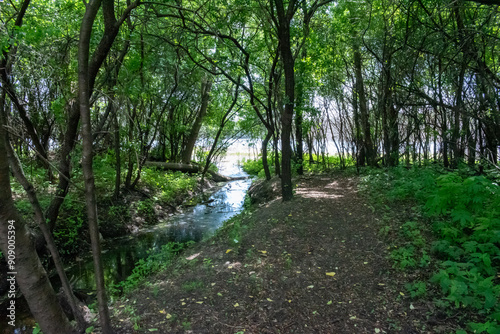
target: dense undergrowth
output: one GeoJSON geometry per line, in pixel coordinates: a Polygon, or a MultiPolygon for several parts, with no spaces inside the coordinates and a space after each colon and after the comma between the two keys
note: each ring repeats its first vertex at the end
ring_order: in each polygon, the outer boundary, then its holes
{"type": "MultiPolygon", "coordinates": [[[[193,196],[200,179],[198,175],[189,175],[178,172],[167,172],[145,167],[142,169],[139,183],[135,190],[122,189],[122,194],[118,199],[113,198],[113,192],[116,176],[114,155],[112,151],[96,157],[94,161],[94,169],[100,226],[100,230],[104,238],[110,238],[127,234],[132,225],[148,225],[157,223],[158,219],[154,208],[158,205],[172,208],[178,206],[187,198],[193,196]]],[[[72,257],[83,251],[88,249],[89,242],[85,205],[83,198],[84,187],[82,173],[79,164],[75,163],[70,191],[66,197],[60,211],[54,233],[55,242],[61,254],[68,257],[72,257]]],[[[23,166],[27,179],[33,184],[43,210],[47,208],[55,192],[57,182],[50,183],[47,179],[47,172],[33,163],[24,161],[23,166]]],[[[11,182],[16,207],[27,222],[33,223],[33,211],[24,190],[12,177],[11,182]]],[[[126,170],[125,164],[122,168],[122,180],[125,180],[126,170]]]]}
{"type": "MultiPolygon", "coordinates": [[[[433,300],[435,307],[450,316],[456,316],[462,324],[466,324],[466,329],[476,333],[500,333],[500,278],[499,274],[500,262],[500,191],[494,171],[487,176],[478,176],[466,168],[452,172],[434,167],[410,168],[400,168],[371,170],[362,178],[361,187],[379,207],[387,209],[385,223],[381,229],[382,234],[391,235],[391,240],[395,240],[391,254],[395,267],[414,274],[415,280],[405,285],[412,298],[432,298],[428,290],[438,291],[433,300]],[[407,208],[408,212],[398,224],[395,211],[407,208]]],[[[460,329],[457,334],[466,332],[460,329]]]]}
{"type": "MultiPolygon", "coordinates": [[[[392,242],[390,255],[395,267],[405,272],[410,281],[405,285],[410,298],[432,300],[436,311],[447,317],[456,317],[466,330],[478,333],[500,333],[500,190],[498,183],[500,176],[497,170],[491,170],[484,175],[476,175],[477,172],[464,166],[454,171],[450,171],[436,165],[417,167],[399,167],[388,169],[363,169],[360,187],[363,192],[369,195],[375,210],[384,211],[380,233],[392,242]]],[[[247,173],[263,177],[262,159],[243,162],[243,167],[247,173]]],[[[305,173],[324,172],[330,170],[327,164],[309,164],[305,159],[304,168],[305,173]]],[[[329,165],[338,167],[340,160],[330,156],[329,165]]],[[[467,333],[460,329],[457,334],[467,333]]]]}

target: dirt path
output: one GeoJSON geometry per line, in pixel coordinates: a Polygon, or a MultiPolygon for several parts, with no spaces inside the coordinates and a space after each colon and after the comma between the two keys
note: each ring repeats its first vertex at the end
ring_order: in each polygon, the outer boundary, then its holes
{"type": "Polygon", "coordinates": [[[298,181],[295,199],[288,203],[275,200],[236,220],[241,227],[228,226],[214,242],[197,244],[171,271],[149,278],[150,285],[129,296],[126,304],[115,304],[113,309],[117,326],[122,326],[121,333],[150,333],[156,329],[158,333],[421,333],[432,332],[421,319],[424,315],[424,308],[411,301],[404,293],[402,275],[391,268],[391,263],[386,259],[387,245],[376,235],[379,228],[376,215],[357,192],[356,179],[343,177],[325,177],[304,178],[298,181]],[[141,327],[134,331],[133,323],[141,327]],[[229,241],[228,236],[239,241],[229,241]]]}

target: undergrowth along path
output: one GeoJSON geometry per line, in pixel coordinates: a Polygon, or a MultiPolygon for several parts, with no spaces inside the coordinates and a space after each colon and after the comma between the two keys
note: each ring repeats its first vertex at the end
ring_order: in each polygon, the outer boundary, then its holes
{"type": "Polygon", "coordinates": [[[377,214],[357,191],[357,178],[340,176],[311,176],[297,180],[296,197],[289,203],[276,199],[233,219],[211,240],[197,244],[167,271],[151,277],[142,288],[129,294],[126,301],[114,304],[114,319],[120,333],[399,333],[435,333],[452,331],[449,321],[434,317],[429,303],[412,301],[404,292],[405,275],[395,270],[387,258],[388,246],[378,235],[379,224],[377,214]]]}

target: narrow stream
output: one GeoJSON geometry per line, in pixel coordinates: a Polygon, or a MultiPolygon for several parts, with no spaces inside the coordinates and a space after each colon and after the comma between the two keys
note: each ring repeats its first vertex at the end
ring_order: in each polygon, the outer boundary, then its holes
{"type": "MultiPolygon", "coordinates": [[[[117,283],[127,278],[131,273],[137,261],[146,257],[152,252],[160,250],[162,246],[171,241],[184,242],[192,240],[199,241],[204,237],[212,234],[222,226],[223,222],[242,211],[244,198],[251,183],[249,179],[228,182],[210,196],[204,203],[186,209],[181,213],[168,218],[167,220],[156,225],[142,230],[135,234],[124,237],[106,240],[102,245],[102,259],[105,270],[105,280],[107,284],[117,283]]],[[[74,288],[86,291],[95,290],[94,272],[91,254],[88,254],[67,270],[67,274],[74,288]]],[[[32,333],[32,329],[35,322],[28,309],[24,298],[17,298],[16,303],[16,328],[8,326],[3,310],[0,311],[0,334],[9,333],[32,333]]],[[[241,157],[238,153],[238,158],[232,157],[219,164],[219,174],[234,177],[246,176],[239,166],[237,159],[241,157]]],[[[56,282],[52,283],[56,286],[61,285],[56,282]]]]}
{"type": "MultiPolygon", "coordinates": [[[[227,182],[224,186],[209,197],[205,204],[199,204],[171,217],[166,221],[142,230],[136,234],[110,240],[103,243],[103,250],[102,259],[105,270],[105,279],[108,284],[120,282],[130,275],[137,261],[146,257],[149,251],[153,253],[160,250],[162,246],[172,241],[180,242],[199,241],[204,237],[213,233],[228,219],[241,212],[245,195],[250,185],[251,181],[247,179],[227,182]]],[[[95,290],[94,270],[91,256],[87,256],[66,271],[74,288],[88,290],[95,290]]],[[[229,176],[245,176],[241,172],[229,176]]]]}

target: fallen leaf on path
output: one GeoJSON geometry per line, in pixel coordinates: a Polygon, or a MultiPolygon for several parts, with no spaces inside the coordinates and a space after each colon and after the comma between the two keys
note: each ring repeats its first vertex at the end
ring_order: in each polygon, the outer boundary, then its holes
{"type": "Polygon", "coordinates": [[[232,251],[232,249],[227,249],[226,252],[226,254],[232,251]]]}
{"type": "Polygon", "coordinates": [[[336,273],[334,272],[328,272],[325,274],[332,277],[335,276],[336,273]]]}
{"type": "Polygon", "coordinates": [[[164,314],[166,313],[165,309],[161,310],[160,309],[159,313],[164,314]]]}
{"type": "Polygon", "coordinates": [[[171,319],[172,317],[172,315],[168,313],[166,316],[166,319],[171,319]]]}
{"type": "Polygon", "coordinates": [[[267,301],[272,302],[273,300],[269,298],[267,298],[267,301]]]}
{"type": "Polygon", "coordinates": [[[239,307],[239,303],[235,303],[234,306],[235,307],[239,307]]]}

